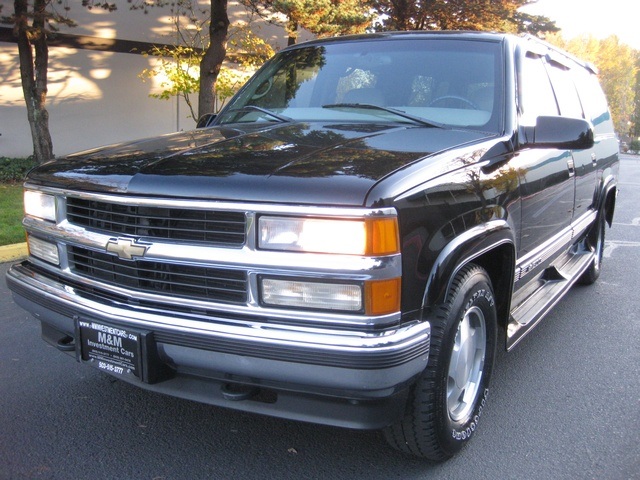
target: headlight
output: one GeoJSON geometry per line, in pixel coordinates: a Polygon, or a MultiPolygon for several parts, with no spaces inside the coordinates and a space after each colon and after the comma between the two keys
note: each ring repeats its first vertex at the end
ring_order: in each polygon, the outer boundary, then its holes
{"type": "Polygon", "coordinates": [[[24,208],[25,214],[31,216],[45,220],[56,221],[56,207],[55,196],[32,190],[24,190],[24,208]]]}
{"type": "Polygon", "coordinates": [[[287,217],[262,216],[259,220],[259,239],[258,244],[260,249],[303,252],[361,255],[386,255],[399,252],[399,247],[397,221],[395,217],[376,217],[357,219],[301,218],[287,217]]]}

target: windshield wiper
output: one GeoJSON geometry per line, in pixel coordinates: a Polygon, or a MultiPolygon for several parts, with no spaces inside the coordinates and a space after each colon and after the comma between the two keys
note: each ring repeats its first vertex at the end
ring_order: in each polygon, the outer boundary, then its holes
{"type": "Polygon", "coordinates": [[[438,122],[431,121],[417,116],[412,115],[398,109],[371,104],[357,103],[339,103],[335,104],[322,105],[322,108],[333,109],[347,108],[350,109],[366,109],[384,111],[412,121],[418,124],[430,127],[439,128],[446,128],[445,125],[438,122]]]}
{"type": "Polygon", "coordinates": [[[268,109],[253,105],[246,105],[239,108],[231,109],[224,113],[228,114],[233,113],[238,113],[250,111],[256,111],[264,114],[284,123],[294,122],[292,118],[279,114],[268,109]]]}

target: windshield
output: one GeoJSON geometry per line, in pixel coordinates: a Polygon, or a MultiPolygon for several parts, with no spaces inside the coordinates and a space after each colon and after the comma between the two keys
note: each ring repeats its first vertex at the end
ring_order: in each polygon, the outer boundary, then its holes
{"type": "Polygon", "coordinates": [[[494,42],[432,38],[414,39],[386,38],[355,40],[302,47],[282,52],[265,65],[243,88],[218,118],[217,123],[296,121],[394,122],[425,126],[442,126],[499,132],[502,122],[502,77],[499,44],[494,42]]]}

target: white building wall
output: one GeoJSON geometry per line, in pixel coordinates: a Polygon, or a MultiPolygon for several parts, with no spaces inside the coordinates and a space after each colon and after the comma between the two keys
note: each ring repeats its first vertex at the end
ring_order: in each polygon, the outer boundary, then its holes
{"type": "MultiPolygon", "coordinates": [[[[149,64],[149,60],[139,55],[58,48],[51,48],[50,54],[49,91],[47,97],[47,107],[50,117],[49,124],[56,156],[105,144],[174,131],[187,127],[190,119],[176,117],[176,101],[161,101],[149,97],[150,86],[137,78],[137,74],[149,64]]],[[[15,157],[29,156],[33,151],[29,125],[20,82],[19,65],[15,45],[0,45],[0,75],[3,79],[0,91],[0,156],[15,157]]]]}
{"type": "MultiPolygon", "coordinates": [[[[138,76],[143,69],[152,67],[155,62],[153,58],[134,54],[50,46],[47,105],[55,155],[60,156],[88,148],[193,128],[195,124],[186,105],[180,103],[175,99],[165,101],[152,98],[148,94],[159,92],[158,85],[148,81],[144,83],[138,76]]],[[[78,23],[78,27],[62,30],[66,33],[99,37],[107,42],[111,39],[129,40],[170,44],[174,40],[168,9],[151,9],[148,14],[138,11],[129,11],[127,2],[118,2],[119,11],[109,13],[98,9],[86,10],[74,3],[70,15],[78,23]]],[[[20,78],[17,44],[0,42],[0,156],[13,157],[27,157],[33,150],[20,78]]],[[[250,18],[252,31],[267,39],[276,50],[286,45],[286,36],[283,30],[250,18]]],[[[231,21],[249,19],[248,14],[235,2],[229,1],[229,14],[231,21]]],[[[201,0],[204,9],[208,4],[207,0],[201,0]]]]}

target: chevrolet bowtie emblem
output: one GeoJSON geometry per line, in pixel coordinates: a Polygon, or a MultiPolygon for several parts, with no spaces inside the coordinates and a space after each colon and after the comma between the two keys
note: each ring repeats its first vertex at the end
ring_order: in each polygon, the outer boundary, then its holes
{"type": "Polygon", "coordinates": [[[139,244],[137,239],[120,237],[118,238],[113,238],[108,241],[106,245],[106,251],[113,254],[116,254],[119,258],[127,260],[132,260],[136,257],[143,257],[150,246],[145,244],[139,244]]]}

